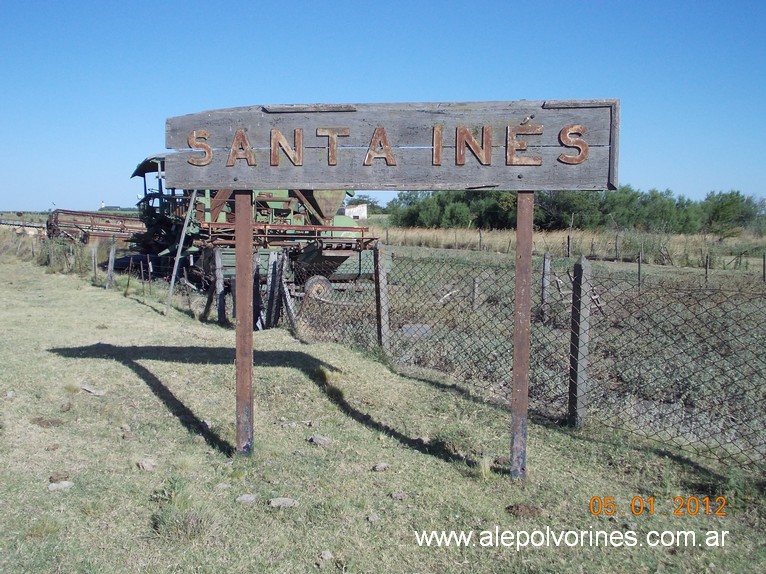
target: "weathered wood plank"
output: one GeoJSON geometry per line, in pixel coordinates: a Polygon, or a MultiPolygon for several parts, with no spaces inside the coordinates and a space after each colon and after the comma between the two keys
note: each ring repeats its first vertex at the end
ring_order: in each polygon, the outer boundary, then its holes
{"type": "Polygon", "coordinates": [[[499,189],[522,190],[612,189],[616,187],[619,103],[613,100],[585,100],[572,102],[501,102],[406,104],[358,104],[346,106],[258,106],[211,111],[172,118],[167,120],[166,145],[180,152],[169,155],[166,165],[167,185],[181,188],[228,188],[267,189],[277,187],[327,189],[456,189],[487,186],[499,189]]]}

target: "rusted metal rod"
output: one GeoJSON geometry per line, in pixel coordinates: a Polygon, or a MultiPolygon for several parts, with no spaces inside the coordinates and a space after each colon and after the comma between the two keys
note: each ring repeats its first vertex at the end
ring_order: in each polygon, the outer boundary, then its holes
{"type": "Polygon", "coordinates": [[[175,257],[173,270],[170,282],[169,290],[164,314],[169,315],[175,283],[180,257],[180,256],[191,216],[194,211],[194,207],[197,193],[195,189],[192,193],[184,222],[175,257]]]}
{"type": "Polygon", "coordinates": [[[512,395],[511,406],[512,411],[510,473],[512,477],[526,480],[527,475],[526,454],[528,411],[528,397],[530,354],[532,268],[533,232],[534,191],[522,191],[517,194],[516,258],[515,279],[514,342],[513,349],[512,395]]]}
{"type": "Polygon", "coordinates": [[[235,275],[238,291],[236,301],[236,350],[235,354],[236,376],[236,453],[244,455],[251,455],[253,442],[253,388],[252,383],[253,361],[253,271],[252,216],[253,192],[246,190],[235,190],[235,275]]]}

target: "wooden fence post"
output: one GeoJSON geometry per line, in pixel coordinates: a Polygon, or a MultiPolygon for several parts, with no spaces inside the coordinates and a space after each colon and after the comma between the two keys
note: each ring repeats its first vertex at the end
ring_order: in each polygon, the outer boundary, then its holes
{"type": "Polygon", "coordinates": [[[266,314],[264,327],[267,329],[273,327],[275,323],[275,318],[278,294],[279,294],[278,269],[278,254],[275,252],[270,252],[267,267],[266,294],[267,292],[266,314]]]}
{"type": "Polygon", "coordinates": [[[550,309],[550,286],[551,264],[551,256],[550,252],[545,252],[543,259],[543,271],[541,281],[541,297],[540,318],[543,323],[548,321],[550,309]]]}
{"type": "Polygon", "coordinates": [[[591,279],[591,265],[585,257],[580,257],[574,268],[574,274],[572,302],[570,351],[568,422],[572,426],[580,427],[584,423],[587,414],[588,394],[588,379],[587,372],[590,319],[591,279]]]}
{"type": "Polygon", "coordinates": [[[113,240],[112,242],[109,255],[107,274],[104,287],[107,289],[111,287],[114,281],[114,269],[116,249],[116,244],[113,240]]]}
{"type": "Polygon", "coordinates": [[[93,284],[96,285],[98,280],[97,273],[97,247],[93,246],[91,249],[91,253],[93,273],[93,284]]]}
{"type": "Polygon", "coordinates": [[[618,261],[620,260],[620,246],[619,233],[617,233],[615,239],[615,260],[618,261]]]}
{"type": "Polygon", "coordinates": [[[389,306],[387,280],[387,273],[382,248],[378,242],[373,249],[374,261],[374,269],[377,329],[377,335],[378,343],[387,355],[390,351],[390,341],[389,306]]]}
{"type": "Polygon", "coordinates": [[[217,320],[219,325],[225,324],[227,319],[226,314],[226,302],[224,288],[224,272],[221,248],[216,246],[213,251],[215,274],[215,288],[217,307],[217,320]]]}
{"type": "Polygon", "coordinates": [[[265,330],[263,300],[260,287],[261,281],[260,256],[260,251],[256,250],[253,256],[253,267],[254,271],[253,286],[253,297],[254,303],[253,314],[254,328],[257,330],[265,330]]]}
{"type": "Polygon", "coordinates": [[[297,326],[296,313],[293,300],[287,284],[286,275],[288,261],[288,257],[283,253],[281,264],[280,277],[280,287],[282,299],[286,314],[291,330],[295,333],[297,326]]]}

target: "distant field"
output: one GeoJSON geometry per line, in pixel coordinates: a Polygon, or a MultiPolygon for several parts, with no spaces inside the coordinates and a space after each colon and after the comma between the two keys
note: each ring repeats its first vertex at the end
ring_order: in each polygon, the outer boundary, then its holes
{"type": "MultiPolygon", "coordinates": [[[[691,267],[704,268],[706,255],[710,256],[710,268],[761,271],[763,255],[766,251],[766,238],[747,233],[721,241],[713,235],[670,235],[646,233],[629,230],[618,233],[611,231],[563,231],[550,232],[536,231],[534,235],[534,252],[539,255],[549,251],[555,258],[567,255],[567,241],[569,237],[569,252],[573,258],[583,254],[591,258],[626,261],[637,261],[641,252],[645,263],[674,267],[691,267]]],[[[367,222],[372,234],[386,241],[391,246],[454,250],[485,251],[497,254],[511,254],[515,252],[516,239],[514,230],[438,229],[406,228],[387,228],[384,216],[373,216],[367,222]]]]}

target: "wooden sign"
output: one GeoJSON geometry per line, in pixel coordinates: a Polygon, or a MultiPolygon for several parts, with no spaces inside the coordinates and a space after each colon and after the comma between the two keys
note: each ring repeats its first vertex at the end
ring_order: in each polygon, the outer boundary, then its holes
{"type": "MultiPolygon", "coordinates": [[[[234,189],[236,214],[251,212],[254,189],[389,189],[408,190],[493,189],[518,191],[512,395],[511,452],[510,475],[526,479],[526,458],[531,307],[534,192],[540,190],[616,190],[619,106],[618,100],[587,100],[579,101],[326,105],[268,105],[210,111],[167,119],[166,146],[178,151],[165,159],[166,186],[185,189],[234,189]]],[[[238,216],[236,223],[236,280],[241,296],[237,298],[237,443],[236,452],[250,454],[253,445],[252,334],[252,221],[238,216]]]]}
{"type": "Polygon", "coordinates": [[[171,187],[190,189],[389,189],[412,190],[475,189],[525,190],[616,190],[619,111],[618,100],[522,101],[509,102],[324,105],[268,105],[216,110],[167,119],[166,146],[178,151],[166,158],[166,184],[171,187]]]}

